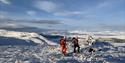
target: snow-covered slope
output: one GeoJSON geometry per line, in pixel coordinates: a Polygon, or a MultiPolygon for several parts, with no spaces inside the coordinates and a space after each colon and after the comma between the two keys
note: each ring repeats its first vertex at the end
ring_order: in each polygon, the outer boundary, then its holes
{"type": "Polygon", "coordinates": [[[42,44],[46,43],[50,45],[55,45],[57,44],[53,42],[48,40],[44,37],[38,34],[33,32],[31,33],[27,32],[23,32],[11,31],[4,30],[0,30],[0,36],[5,37],[9,37],[23,40],[26,40],[27,42],[31,41],[38,44],[42,44]]]}
{"type": "MultiPolygon", "coordinates": [[[[116,40],[113,42],[109,42],[98,40],[97,41],[92,44],[93,45],[89,45],[85,44],[88,42],[84,41],[79,41],[80,49],[80,53],[76,54],[73,53],[73,45],[71,41],[67,41],[67,52],[66,56],[63,56],[60,50],[60,46],[58,45],[49,45],[41,46],[43,45],[33,46],[0,46],[0,63],[125,63],[125,46],[123,45],[125,42],[124,40],[120,42],[118,41],[120,40],[116,40]],[[90,52],[89,51],[90,48],[94,48],[95,52],[92,53],[90,52]]],[[[21,32],[9,31],[4,30],[0,30],[0,36],[5,37],[12,37],[18,39],[25,40],[29,41],[30,40],[34,42],[35,43],[46,43],[50,44],[54,43],[50,41],[43,37],[43,34],[42,36],[36,33],[21,32]]],[[[76,34],[76,36],[81,36],[80,34],[76,34]]],[[[85,40],[81,38],[80,38],[78,39],[85,40]]],[[[71,37],[75,35],[70,35],[71,37]]],[[[52,35],[50,38],[53,37],[52,35]]]]}

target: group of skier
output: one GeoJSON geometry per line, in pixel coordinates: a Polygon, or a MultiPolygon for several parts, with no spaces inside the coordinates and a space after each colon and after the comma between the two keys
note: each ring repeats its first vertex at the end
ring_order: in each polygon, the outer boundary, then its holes
{"type": "MultiPolygon", "coordinates": [[[[78,37],[73,37],[71,41],[72,42],[74,46],[73,46],[74,48],[73,52],[76,53],[76,52],[80,53],[80,47],[78,41],[79,43],[78,37]],[[77,47],[77,51],[76,49],[77,47]]],[[[62,37],[60,40],[61,51],[63,55],[66,55],[67,48],[66,39],[65,37],[62,37]]]]}

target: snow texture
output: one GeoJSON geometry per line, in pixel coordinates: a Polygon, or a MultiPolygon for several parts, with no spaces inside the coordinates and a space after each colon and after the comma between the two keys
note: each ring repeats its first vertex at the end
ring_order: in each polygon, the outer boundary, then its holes
{"type": "MultiPolygon", "coordinates": [[[[21,32],[9,31],[4,30],[0,30],[0,35],[2,38],[3,41],[5,37],[6,38],[9,38],[8,41],[9,39],[18,40],[16,41],[20,40],[28,42],[28,41],[25,40],[29,40],[33,42],[39,44],[34,46],[32,45],[29,46],[25,45],[1,45],[0,48],[0,63],[125,63],[125,45],[123,45],[125,42],[125,41],[121,42],[110,41],[96,40],[92,43],[94,44],[88,45],[88,43],[86,41],[86,39],[84,39],[77,35],[79,37],[80,53],[73,53],[73,45],[71,41],[67,41],[67,46],[68,50],[67,51],[67,55],[65,56],[64,57],[60,51],[60,46],[58,43],[57,45],[53,44],[54,42],[48,40],[44,37],[36,33],[21,32]],[[96,51],[94,52],[89,52],[89,49],[92,48],[96,51]]],[[[0,39],[1,41],[1,37],[0,39]]],[[[99,37],[98,39],[100,39],[99,37]]]]}

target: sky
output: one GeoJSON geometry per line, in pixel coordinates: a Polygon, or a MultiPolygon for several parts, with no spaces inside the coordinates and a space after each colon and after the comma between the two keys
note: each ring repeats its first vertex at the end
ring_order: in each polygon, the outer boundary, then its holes
{"type": "Polygon", "coordinates": [[[119,30],[125,31],[125,0],[0,0],[0,28],[5,28],[9,29],[18,28],[28,28],[45,29],[62,30],[84,30],[88,31],[110,30],[121,31],[119,30]]]}

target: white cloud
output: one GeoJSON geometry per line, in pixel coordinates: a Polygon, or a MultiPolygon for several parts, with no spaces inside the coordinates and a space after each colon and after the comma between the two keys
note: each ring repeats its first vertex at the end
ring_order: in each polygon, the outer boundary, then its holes
{"type": "Polygon", "coordinates": [[[8,5],[12,3],[8,0],[0,0],[0,2],[5,3],[3,4],[8,4],[8,5]]]}
{"type": "Polygon", "coordinates": [[[49,1],[38,1],[35,3],[35,7],[41,10],[48,12],[53,12],[57,10],[58,9],[58,5],[56,3],[49,1]]]}
{"type": "Polygon", "coordinates": [[[0,19],[3,19],[7,17],[7,15],[6,17],[7,13],[3,11],[0,11],[0,19]]]}
{"type": "Polygon", "coordinates": [[[0,28],[17,28],[22,27],[20,24],[8,21],[4,20],[6,21],[1,21],[0,24],[0,28]]]}
{"type": "Polygon", "coordinates": [[[108,0],[98,3],[99,4],[95,7],[98,9],[103,8],[110,8],[115,7],[120,4],[123,4],[124,0],[108,0]]]}
{"type": "Polygon", "coordinates": [[[107,1],[103,2],[102,2],[97,5],[96,8],[103,8],[112,6],[113,2],[107,1]]]}
{"type": "Polygon", "coordinates": [[[5,17],[5,16],[0,14],[0,19],[6,18],[5,17]]]}
{"type": "Polygon", "coordinates": [[[28,13],[27,14],[31,16],[37,15],[36,14],[36,12],[31,10],[26,12],[28,13]]]}
{"type": "Polygon", "coordinates": [[[54,15],[59,16],[69,16],[80,15],[85,14],[85,12],[79,11],[68,11],[64,12],[58,12],[54,13],[54,15]]]}

